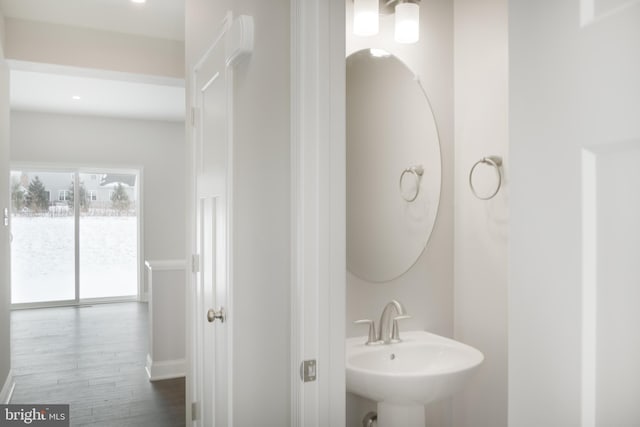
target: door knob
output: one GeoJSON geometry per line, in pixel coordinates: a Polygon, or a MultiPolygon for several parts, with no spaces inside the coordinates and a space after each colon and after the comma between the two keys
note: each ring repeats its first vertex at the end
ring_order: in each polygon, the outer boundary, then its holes
{"type": "Polygon", "coordinates": [[[211,323],[218,319],[224,324],[225,318],[224,308],[220,308],[219,310],[209,309],[207,313],[207,319],[209,323],[211,323]]]}

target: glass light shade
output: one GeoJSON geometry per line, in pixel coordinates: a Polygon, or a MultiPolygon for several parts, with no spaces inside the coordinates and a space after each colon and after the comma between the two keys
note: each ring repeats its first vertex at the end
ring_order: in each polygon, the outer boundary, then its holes
{"type": "Polygon", "coordinates": [[[378,33],[379,11],[379,0],[354,0],[353,18],[353,33],[357,36],[371,36],[378,33]]]}
{"type": "Polygon", "coordinates": [[[419,6],[415,3],[397,3],[395,10],[395,41],[399,43],[416,43],[419,39],[419,6]]]}

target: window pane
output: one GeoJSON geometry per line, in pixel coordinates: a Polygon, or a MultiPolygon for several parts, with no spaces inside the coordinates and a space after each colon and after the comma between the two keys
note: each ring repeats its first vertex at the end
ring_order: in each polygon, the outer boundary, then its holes
{"type": "Polygon", "coordinates": [[[13,237],[11,248],[12,288],[12,303],[27,303],[49,301],[71,300],[75,298],[75,254],[73,201],[67,199],[51,201],[51,196],[72,189],[72,173],[19,171],[11,171],[11,189],[12,219],[11,230],[13,237]]]}
{"type": "Polygon", "coordinates": [[[137,223],[137,176],[133,174],[93,173],[80,175],[80,298],[112,297],[136,295],[138,282],[137,223]]]}

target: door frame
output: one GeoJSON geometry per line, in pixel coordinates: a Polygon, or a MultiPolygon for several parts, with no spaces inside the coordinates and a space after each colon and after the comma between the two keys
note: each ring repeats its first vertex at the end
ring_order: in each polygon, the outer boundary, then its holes
{"type": "Polygon", "coordinates": [[[345,377],[346,260],[346,180],[345,135],[346,129],[345,106],[345,8],[343,0],[291,0],[291,215],[292,221],[291,236],[291,426],[298,427],[344,426],[346,414],[345,377]],[[300,377],[301,363],[309,358],[317,360],[317,381],[303,383],[300,377]]]}
{"type": "MultiPolygon", "coordinates": [[[[346,414],[344,345],[346,309],[346,254],[345,101],[345,9],[343,0],[290,0],[290,64],[291,92],[290,96],[291,198],[291,294],[290,301],[291,367],[290,371],[291,399],[291,426],[298,427],[344,426],[346,414]],[[301,362],[308,359],[318,360],[318,379],[314,382],[303,383],[300,374],[301,362]]],[[[186,125],[189,144],[188,167],[188,234],[187,253],[190,259],[196,253],[195,238],[195,139],[198,131],[193,124],[197,116],[192,103],[192,123],[186,125]]],[[[187,305],[188,338],[187,359],[190,366],[187,378],[186,423],[192,425],[194,350],[195,329],[193,308],[194,272],[188,272],[189,293],[187,305]]],[[[202,61],[189,70],[194,101],[196,93],[194,71],[202,61]]],[[[231,21],[229,14],[217,39],[223,35],[231,21]]]]}
{"type": "MultiPolygon", "coordinates": [[[[68,306],[77,306],[87,304],[95,304],[134,301],[146,302],[147,298],[144,281],[144,233],[143,208],[144,204],[143,195],[143,166],[139,165],[108,166],[92,164],[58,163],[26,162],[10,162],[10,171],[14,170],[57,173],[69,173],[73,175],[111,172],[115,173],[136,175],[136,208],[137,216],[136,220],[137,232],[136,240],[137,248],[136,272],[137,276],[137,294],[130,296],[104,297],[80,299],[80,279],[79,272],[80,264],[79,231],[79,205],[74,204],[74,215],[76,219],[74,226],[74,238],[75,298],[70,300],[48,301],[29,303],[11,303],[11,310],[68,306]]],[[[79,194],[79,178],[74,183],[74,193],[79,194]]]]}

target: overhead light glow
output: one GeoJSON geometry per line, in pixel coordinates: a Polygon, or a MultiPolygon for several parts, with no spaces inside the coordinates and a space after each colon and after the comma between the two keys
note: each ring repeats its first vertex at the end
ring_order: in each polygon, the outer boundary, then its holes
{"type": "Polygon", "coordinates": [[[76,95],[72,96],[72,99],[75,100],[80,100],[81,98],[80,96],[76,95]]]}
{"type": "Polygon", "coordinates": [[[146,0],[130,0],[134,3],[142,4],[146,2],[146,0]]]}

